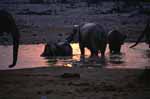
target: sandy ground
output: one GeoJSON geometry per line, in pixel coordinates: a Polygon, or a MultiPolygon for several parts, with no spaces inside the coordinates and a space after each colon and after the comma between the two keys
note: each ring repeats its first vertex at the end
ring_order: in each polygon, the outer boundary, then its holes
{"type": "Polygon", "coordinates": [[[95,68],[88,68],[83,66],[83,67],[64,68],[60,67],[48,68],[24,69],[20,70],[12,70],[0,71],[0,86],[1,84],[0,91],[0,99],[149,99],[150,97],[150,90],[149,79],[146,78],[146,79],[142,77],[145,72],[143,70],[133,69],[104,69],[99,67],[95,68]]]}

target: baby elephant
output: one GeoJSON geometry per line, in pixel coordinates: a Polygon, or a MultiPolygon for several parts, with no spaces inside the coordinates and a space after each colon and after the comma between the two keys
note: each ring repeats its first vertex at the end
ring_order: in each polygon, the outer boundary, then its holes
{"type": "Polygon", "coordinates": [[[108,40],[110,52],[111,53],[113,54],[120,53],[121,47],[125,40],[127,36],[124,34],[123,34],[116,30],[114,30],[108,33],[108,40]]]}
{"type": "Polygon", "coordinates": [[[60,43],[48,43],[45,45],[44,52],[40,55],[44,57],[57,56],[71,56],[72,54],[72,48],[70,44],[68,43],[62,42],[58,42],[60,43]]]}

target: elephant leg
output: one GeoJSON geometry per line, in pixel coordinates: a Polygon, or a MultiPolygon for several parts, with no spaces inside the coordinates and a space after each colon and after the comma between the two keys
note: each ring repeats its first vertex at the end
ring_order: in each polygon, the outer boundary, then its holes
{"type": "Polygon", "coordinates": [[[116,51],[116,53],[120,53],[121,47],[121,45],[118,45],[116,51]]]}
{"type": "Polygon", "coordinates": [[[121,45],[114,45],[113,48],[114,46],[113,51],[113,53],[116,54],[116,53],[120,53],[121,45]]]}
{"type": "Polygon", "coordinates": [[[18,54],[19,44],[19,40],[20,36],[17,28],[12,32],[13,42],[13,62],[10,66],[9,64],[9,68],[11,68],[15,66],[17,62],[18,54]]]}
{"type": "Polygon", "coordinates": [[[113,49],[111,44],[109,44],[109,47],[110,53],[113,53],[113,49]]]}
{"type": "Polygon", "coordinates": [[[110,53],[113,54],[118,53],[118,50],[120,53],[119,49],[120,50],[118,43],[117,45],[116,42],[113,43],[109,44],[110,53]]]}
{"type": "Polygon", "coordinates": [[[105,57],[105,52],[107,44],[108,43],[104,43],[104,45],[103,43],[100,51],[101,53],[101,57],[105,57]]]}
{"type": "Polygon", "coordinates": [[[105,57],[105,51],[101,51],[101,57],[105,57]]]}
{"type": "Polygon", "coordinates": [[[96,50],[93,48],[94,49],[90,49],[91,55],[92,56],[98,56],[98,50],[96,50]]]}
{"type": "Polygon", "coordinates": [[[72,54],[72,49],[70,45],[67,45],[65,48],[65,52],[66,54],[65,55],[67,56],[71,56],[72,54]]]}
{"type": "Polygon", "coordinates": [[[14,43],[13,50],[13,62],[10,66],[9,64],[9,68],[11,68],[15,66],[17,62],[18,53],[19,45],[19,40],[18,42],[14,41],[12,42],[14,43]]]}
{"type": "Polygon", "coordinates": [[[91,55],[92,56],[98,56],[98,53],[97,44],[94,38],[90,38],[89,40],[90,40],[88,48],[90,49],[91,55]]]}
{"type": "Polygon", "coordinates": [[[84,56],[85,52],[84,47],[80,42],[79,44],[80,49],[81,53],[81,56],[84,56]]]}

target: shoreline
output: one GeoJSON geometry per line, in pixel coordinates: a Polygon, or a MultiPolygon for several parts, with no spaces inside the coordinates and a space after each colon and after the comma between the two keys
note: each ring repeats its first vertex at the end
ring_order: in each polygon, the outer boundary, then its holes
{"type": "Polygon", "coordinates": [[[30,69],[14,70],[0,71],[0,83],[2,87],[0,89],[1,93],[0,94],[0,98],[5,99],[9,99],[11,96],[11,99],[42,99],[43,96],[47,98],[48,99],[62,98],[69,99],[98,99],[105,98],[110,99],[114,98],[121,99],[129,99],[131,98],[146,99],[150,98],[149,93],[150,93],[150,89],[149,85],[142,82],[141,81],[140,77],[143,73],[143,70],[131,69],[122,70],[118,69],[110,69],[94,68],[90,69],[86,68],[37,68],[35,69],[30,69]],[[70,76],[67,79],[63,76],[66,72],[68,75],[76,74],[80,75],[78,77],[70,76]]]}

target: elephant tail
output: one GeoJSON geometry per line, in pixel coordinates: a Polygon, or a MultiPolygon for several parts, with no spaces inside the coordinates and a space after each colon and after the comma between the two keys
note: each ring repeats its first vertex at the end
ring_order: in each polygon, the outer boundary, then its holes
{"type": "Polygon", "coordinates": [[[13,39],[13,61],[12,65],[8,66],[11,67],[15,66],[18,58],[18,53],[19,45],[20,35],[19,30],[16,24],[15,20],[11,14],[10,13],[9,19],[11,23],[10,25],[11,25],[10,27],[10,31],[13,39]]]}
{"type": "Polygon", "coordinates": [[[13,30],[12,34],[13,42],[13,61],[12,65],[9,66],[10,68],[16,65],[18,57],[19,41],[20,37],[19,31],[17,27],[16,26],[13,30]]]}

